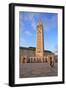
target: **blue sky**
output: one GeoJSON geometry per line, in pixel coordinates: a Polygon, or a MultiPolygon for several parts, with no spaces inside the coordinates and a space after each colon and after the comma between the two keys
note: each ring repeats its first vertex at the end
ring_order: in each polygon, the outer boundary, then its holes
{"type": "Polygon", "coordinates": [[[58,17],[57,13],[51,13],[37,12],[19,12],[19,46],[22,47],[20,46],[25,47],[36,47],[36,29],[37,31],[36,27],[38,23],[39,20],[41,20],[43,25],[44,39],[44,48],[45,50],[49,50],[52,51],[57,50],[57,46],[58,36],[58,26],[57,21],[58,23],[58,17]]]}

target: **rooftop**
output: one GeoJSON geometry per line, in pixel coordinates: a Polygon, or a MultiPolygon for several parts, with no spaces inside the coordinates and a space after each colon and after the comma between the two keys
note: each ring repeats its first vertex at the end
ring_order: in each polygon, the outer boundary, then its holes
{"type": "MultiPolygon", "coordinates": [[[[37,49],[34,47],[20,47],[20,49],[32,50],[35,51],[37,49]]],[[[47,54],[52,55],[50,54],[55,54],[53,52],[48,50],[44,50],[44,54],[46,55],[47,54]]]]}

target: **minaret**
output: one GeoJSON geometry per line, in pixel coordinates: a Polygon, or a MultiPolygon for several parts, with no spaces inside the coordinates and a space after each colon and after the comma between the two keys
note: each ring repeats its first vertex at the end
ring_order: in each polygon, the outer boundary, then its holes
{"type": "Polygon", "coordinates": [[[36,36],[36,57],[43,57],[44,55],[44,41],[43,30],[43,26],[41,21],[39,21],[37,25],[36,36]]]}

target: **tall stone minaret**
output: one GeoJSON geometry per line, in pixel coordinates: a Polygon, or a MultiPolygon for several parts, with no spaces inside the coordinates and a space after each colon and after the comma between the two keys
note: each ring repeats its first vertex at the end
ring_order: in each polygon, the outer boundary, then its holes
{"type": "Polygon", "coordinates": [[[43,57],[44,55],[44,41],[43,30],[43,26],[41,21],[39,21],[37,25],[36,36],[36,57],[43,57]]]}

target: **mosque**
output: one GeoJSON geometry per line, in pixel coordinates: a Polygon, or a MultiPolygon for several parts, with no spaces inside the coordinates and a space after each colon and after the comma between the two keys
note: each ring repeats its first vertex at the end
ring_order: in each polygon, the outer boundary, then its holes
{"type": "Polygon", "coordinates": [[[46,50],[44,50],[44,39],[43,26],[41,21],[39,21],[37,25],[36,36],[36,47],[27,47],[29,48],[24,47],[20,47],[19,49],[20,59],[20,63],[40,63],[49,62],[50,60],[58,62],[57,61],[57,57],[53,52],[46,50]]]}

